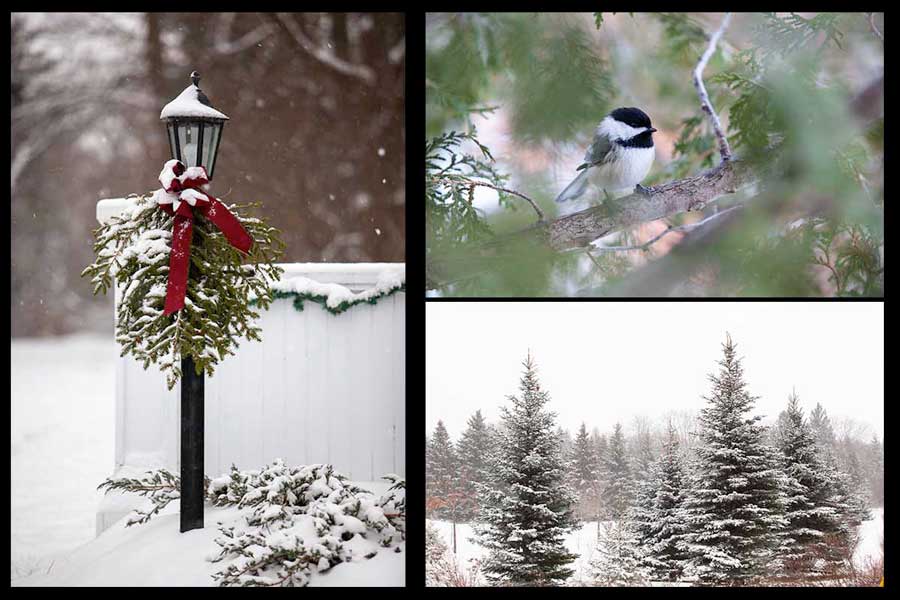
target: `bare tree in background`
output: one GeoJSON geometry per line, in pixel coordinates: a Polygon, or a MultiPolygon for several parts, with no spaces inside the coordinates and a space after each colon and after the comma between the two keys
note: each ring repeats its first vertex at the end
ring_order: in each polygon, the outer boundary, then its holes
{"type": "Polygon", "coordinates": [[[169,152],[158,111],[189,83],[188,74],[195,69],[202,73],[202,87],[216,107],[231,117],[224,130],[212,192],[227,202],[263,201],[267,215],[285,231],[286,262],[343,262],[404,261],[405,257],[405,131],[404,108],[405,23],[403,14],[246,13],[46,14],[13,14],[11,20],[11,109],[12,335],[46,335],[70,332],[91,323],[111,329],[110,299],[94,299],[79,273],[91,257],[91,235],[97,199],[146,192],[158,186],[156,177],[169,152]]]}

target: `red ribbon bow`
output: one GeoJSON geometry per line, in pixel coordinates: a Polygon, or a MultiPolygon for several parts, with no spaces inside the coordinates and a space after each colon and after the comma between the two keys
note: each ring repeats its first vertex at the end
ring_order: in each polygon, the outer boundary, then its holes
{"type": "Polygon", "coordinates": [[[172,314],[184,308],[188,277],[193,223],[195,210],[218,227],[230,244],[243,252],[248,253],[254,241],[235,216],[215,198],[205,193],[209,180],[205,167],[187,167],[178,160],[168,160],[158,178],[164,188],[155,191],[153,197],[161,209],[174,216],[173,232],[170,256],[170,266],[164,310],[165,315],[172,314]]]}

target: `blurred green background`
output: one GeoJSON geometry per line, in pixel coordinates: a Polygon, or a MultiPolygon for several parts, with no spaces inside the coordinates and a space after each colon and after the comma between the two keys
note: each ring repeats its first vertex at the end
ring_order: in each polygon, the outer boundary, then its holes
{"type": "MultiPolygon", "coordinates": [[[[704,81],[736,156],[751,162],[761,175],[755,187],[720,199],[719,206],[747,203],[739,218],[687,250],[682,233],[669,234],[645,251],[553,253],[536,243],[497,253],[480,251],[505,234],[533,225],[536,214],[525,201],[493,189],[456,184],[465,178],[520,192],[536,200],[550,220],[574,208],[552,201],[573,177],[600,119],[617,106],[637,106],[647,112],[656,128],[656,160],[644,185],[654,185],[696,173],[720,163],[716,142],[691,80],[692,70],[725,15],[718,13],[586,13],[440,14],[426,16],[426,206],[430,295],[505,296],[626,295],[677,296],[883,296],[883,14],[860,13],[735,13],[705,71],[704,81]],[[653,264],[667,273],[664,279],[654,275],[653,264]]],[[[594,244],[621,247],[643,243],[672,225],[700,220],[716,209],[710,205],[705,212],[680,215],[607,236],[594,244]]]]}

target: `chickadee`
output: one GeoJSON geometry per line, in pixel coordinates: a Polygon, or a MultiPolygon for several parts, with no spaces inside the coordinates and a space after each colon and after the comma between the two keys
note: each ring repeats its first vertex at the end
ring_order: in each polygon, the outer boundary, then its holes
{"type": "Polygon", "coordinates": [[[584,158],[584,163],[577,168],[581,173],[556,197],[556,202],[564,202],[578,198],[584,194],[589,183],[608,193],[632,188],[637,185],[637,191],[647,194],[647,189],[638,183],[645,178],[651,168],[655,153],[652,135],[657,130],[651,126],[650,118],[642,110],[632,107],[615,109],[602,120],[595,133],[594,139],[584,158]]]}

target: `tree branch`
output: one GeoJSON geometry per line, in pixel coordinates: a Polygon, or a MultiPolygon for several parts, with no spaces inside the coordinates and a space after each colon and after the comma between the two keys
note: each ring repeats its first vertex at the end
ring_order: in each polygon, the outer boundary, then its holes
{"type": "Polygon", "coordinates": [[[755,176],[743,161],[733,160],[719,165],[700,174],[653,187],[648,194],[634,193],[626,197],[605,202],[601,205],[568,215],[526,231],[537,231],[544,234],[551,248],[558,251],[582,247],[610,233],[634,227],[643,223],[691,211],[701,210],[709,203],[724,195],[733,193],[755,181],[755,176]]]}
{"type": "Polygon", "coordinates": [[[350,63],[341,59],[331,52],[324,48],[319,46],[306,36],[298,24],[289,13],[276,13],[276,18],[299,46],[312,56],[324,64],[343,74],[359,79],[369,85],[374,85],[376,77],[374,72],[368,65],[350,63]]]}
{"type": "Polygon", "coordinates": [[[711,37],[707,48],[701,57],[693,73],[693,81],[700,97],[702,110],[710,117],[723,161],[730,160],[732,156],[731,151],[720,121],[711,103],[702,79],[702,73],[715,50],[719,40],[728,26],[731,16],[729,11],[725,16],[719,28],[711,37]]]}
{"type": "Polygon", "coordinates": [[[613,252],[637,250],[646,250],[652,245],[668,234],[677,232],[688,233],[701,227],[713,220],[727,214],[732,211],[742,209],[744,205],[737,205],[723,211],[716,213],[697,222],[685,224],[678,226],[670,226],[660,233],[642,244],[630,246],[615,246],[597,247],[588,251],[589,257],[591,252],[613,252]]]}
{"type": "Polygon", "coordinates": [[[540,242],[557,252],[585,247],[595,240],[614,232],[632,228],[644,223],[686,212],[700,210],[722,196],[733,193],[757,181],[757,176],[743,160],[732,159],[700,174],[653,187],[648,194],[636,193],[617,199],[609,199],[602,204],[547,222],[540,222],[524,230],[500,237],[471,249],[462,256],[428,258],[426,265],[426,279],[432,289],[448,282],[470,277],[483,269],[479,259],[501,256],[505,249],[515,247],[517,242],[531,240],[540,242]]]}
{"type": "Polygon", "coordinates": [[[876,26],[874,21],[874,17],[875,13],[869,13],[868,18],[868,22],[871,29],[876,36],[883,42],[884,42],[883,36],[876,26]]]}
{"type": "Polygon", "coordinates": [[[484,187],[492,189],[496,191],[516,196],[525,200],[530,204],[537,214],[539,223],[545,220],[545,215],[542,210],[534,200],[522,193],[485,182],[469,178],[463,175],[444,174],[433,178],[431,182],[438,183],[445,183],[451,185],[460,184],[470,187],[484,187]]]}

